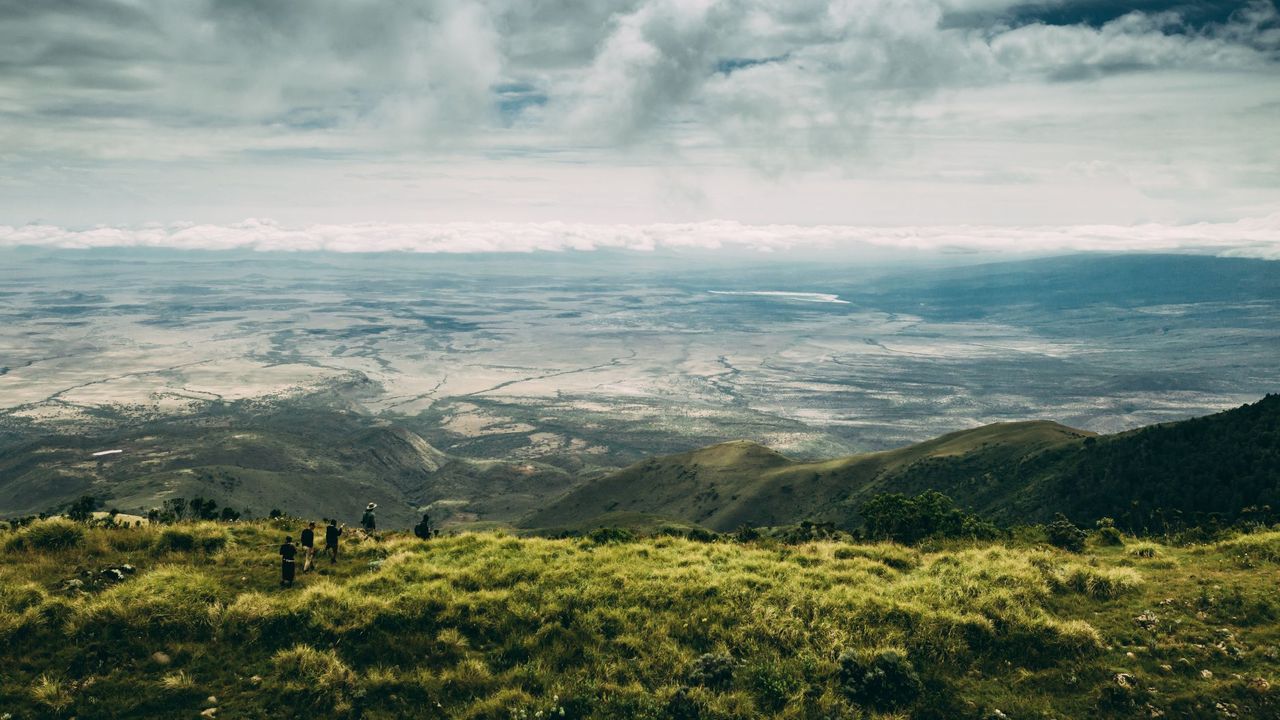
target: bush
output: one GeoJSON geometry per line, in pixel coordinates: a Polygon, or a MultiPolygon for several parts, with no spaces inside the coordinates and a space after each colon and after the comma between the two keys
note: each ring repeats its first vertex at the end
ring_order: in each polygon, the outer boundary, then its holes
{"type": "Polygon", "coordinates": [[[196,551],[211,553],[221,550],[227,545],[229,538],[225,529],[216,526],[196,525],[165,527],[156,538],[153,548],[155,552],[191,552],[196,551]]]}
{"type": "Polygon", "coordinates": [[[1048,541],[1053,546],[1072,552],[1083,552],[1087,535],[1084,531],[1072,523],[1062,514],[1058,513],[1053,521],[1046,526],[1045,530],[1048,541]]]}
{"type": "Polygon", "coordinates": [[[689,685],[703,686],[713,689],[725,689],[731,684],[737,664],[733,657],[726,654],[705,653],[695,660],[687,675],[689,685]]]}
{"type": "Polygon", "coordinates": [[[838,658],[838,678],[841,689],[848,698],[859,705],[881,712],[893,711],[909,706],[918,699],[923,689],[922,681],[904,651],[896,649],[884,649],[870,652],[845,649],[838,658]]]}
{"type": "Polygon", "coordinates": [[[915,544],[927,538],[952,539],[994,539],[1002,535],[1000,529],[989,521],[956,508],[953,500],[944,494],[934,491],[927,491],[913,497],[895,493],[877,495],[863,505],[860,511],[864,521],[864,533],[869,539],[890,540],[906,544],[915,544]]]}
{"type": "Polygon", "coordinates": [[[1124,544],[1123,537],[1119,530],[1115,528],[1114,522],[1111,518],[1105,517],[1100,519],[1096,523],[1096,529],[1093,535],[1096,543],[1101,546],[1122,547],[1124,544]]]}
{"type": "Polygon", "coordinates": [[[690,529],[685,533],[685,537],[690,541],[708,543],[715,542],[719,537],[717,533],[700,527],[690,529]]]}
{"type": "Polygon", "coordinates": [[[85,542],[85,531],[82,526],[70,520],[59,518],[52,518],[35,522],[22,528],[5,543],[6,550],[13,551],[31,550],[36,551],[59,551],[83,546],[85,542]]]}
{"type": "Polygon", "coordinates": [[[629,542],[635,539],[634,533],[624,528],[612,527],[600,527],[590,531],[587,536],[590,541],[597,544],[603,544],[629,542]]]}
{"type": "Polygon", "coordinates": [[[691,689],[687,687],[680,687],[670,697],[665,708],[665,716],[673,720],[700,720],[704,716],[702,703],[691,693],[691,689]]]}
{"type": "Polygon", "coordinates": [[[66,514],[69,519],[79,522],[87,522],[92,516],[92,514],[99,504],[93,496],[84,495],[71,504],[66,514]]]}
{"type": "Polygon", "coordinates": [[[741,674],[743,678],[741,682],[754,696],[763,709],[771,713],[777,713],[794,701],[806,686],[803,675],[797,667],[789,663],[765,660],[746,667],[741,674]]]}

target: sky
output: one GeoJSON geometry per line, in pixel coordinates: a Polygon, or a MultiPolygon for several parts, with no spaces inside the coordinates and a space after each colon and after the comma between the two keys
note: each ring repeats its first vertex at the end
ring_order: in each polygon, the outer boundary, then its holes
{"type": "Polygon", "coordinates": [[[1093,247],[1204,246],[1262,256],[1280,255],[1280,14],[1274,1],[1158,0],[577,0],[0,0],[0,244],[206,244],[257,247],[291,237],[296,245],[466,249],[548,242],[559,247],[731,242],[752,235],[767,249],[786,248],[786,237],[845,235],[910,244],[1020,247],[1031,241],[1093,247]]]}

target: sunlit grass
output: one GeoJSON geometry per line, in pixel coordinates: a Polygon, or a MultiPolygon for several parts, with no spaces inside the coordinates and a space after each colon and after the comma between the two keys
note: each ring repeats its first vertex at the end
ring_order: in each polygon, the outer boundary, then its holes
{"type": "MultiPolygon", "coordinates": [[[[1044,547],[973,543],[931,552],[889,544],[696,542],[673,536],[618,542],[466,534],[424,542],[404,536],[349,543],[339,565],[324,563],[290,590],[278,587],[276,547],[289,527],[270,523],[224,525],[202,523],[169,528],[89,529],[79,543],[41,551],[22,546],[0,554],[0,657],[12,667],[0,686],[23,713],[90,716],[100,702],[137,715],[192,717],[206,694],[222,698],[227,716],[260,714],[275,706],[325,708],[337,716],[528,717],[564,710],[565,717],[852,718],[867,710],[881,717],[985,717],[997,708],[1011,717],[1122,717],[1114,676],[1125,671],[1162,690],[1159,702],[1188,704],[1213,695],[1243,707],[1268,708],[1280,657],[1274,589],[1241,562],[1263,563],[1280,533],[1263,533],[1192,549],[1131,540],[1084,556],[1044,547]],[[139,569],[121,583],[67,590],[74,568],[125,562],[139,569]],[[1195,673],[1166,672],[1181,657],[1195,673]]],[[[1140,692],[1131,698],[1138,707],[1153,700],[1140,692]]]]}

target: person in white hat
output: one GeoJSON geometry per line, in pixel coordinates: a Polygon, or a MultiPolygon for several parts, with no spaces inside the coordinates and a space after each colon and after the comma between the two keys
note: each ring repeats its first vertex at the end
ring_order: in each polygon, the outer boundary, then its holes
{"type": "Polygon", "coordinates": [[[376,503],[370,501],[367,505],[361,520],[361,525],[366,531],[371,533],[376,530],[376,520],[374,511],[377,507],[376,503]]]}

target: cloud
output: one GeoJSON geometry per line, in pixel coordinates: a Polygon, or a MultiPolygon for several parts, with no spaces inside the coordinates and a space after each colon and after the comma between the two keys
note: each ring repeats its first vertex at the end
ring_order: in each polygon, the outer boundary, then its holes
{"type": "Polygon", "coordinates": [[[1081,79],[1119,72],[1274,70],[1280,48],[1275,4],[1254,0],[1219,22],[1189,27],[1175,4],[1153,4],[1152,11],[1124,14],[1100,24],[1053,25],[1026,8],[1059,6],[996,0],[606,0],[596,3],[439,0],[424,3],[248,0],[101,0],[97,2],[0,3],[0,108],[7,120],[6,147],[20,155],[34,147],[91,156],[104,154],[101,133],[126,142],[132,157],[197,157],[298,144],[366,150],[455,151],[459,143],[526,143],[541,149],[576,145],[584,135],[605,146],[651,141],[681,144],[709,143],[751,156],[762,147],[793,147],[805,162],[827,161],[861,147],[878,122],[936,90],[1004,83],[1021,79],[1081,79]],[[955,27],[945,19],[969,11],[985,22],[955,27]],[[157,144],[147,130],[174,136],[157,144]]]}
{"type": "Polygon", "coordinates": [[[556,223],[475,223],[407,224],[374,223],[286,227],[268,220],[249,220],[233,225],[181,224],[133,228],[111,227],[75,230],[46,225],[0,226],[0,247],[90,248],[133,247],[202,250],[312,251],[328,252],[511,253],[615,250],[643,252],[693,250],[739,252],[813,251],[856,256],[859,252],[1037,254],[1076,252],[1185,252],[1280,260],[1280,217],[1279,213],[1227,223],[1052,226],[1035,227],[933,226],[887,228],[843,226],[749,225],[727,221],[676,224],[622,225],[556,223]]]}
{"type": "MultiPolygon", "coordinates": [[[[1153,0],[1127,4],[1090,0],[603,0],[593,2],[506,0],[94,0],[0,1],[0,219],[17,222],[50,215],[63,224],[86,197],[124,196],[136,220],[193,216],[184,209],[235,195],[225,187],[268,169],[293,168],[292,176],[342,176],[334,168],[415,163],[490,163],[495,176],[513,159],[608,168],[655,167],[665,176],[726,167],[766,183],[826,172],[888,184],[1023,177],[1050,187],[1068,161],[1111,163],[1130,177],[1193,177],[1202,200],[1186,200],[1195,217],[1221,217],[1255,205],[1278,182],[1264,169],[1277,163],[1273,117],[1253,110],[1280,100],[1280,16],[1273,1],[1153,0]],[[209,183],[171,181],[193,167],[206,174],[209,183]]],[[[301,183],[270,189],[274,203],[305,209],[316,190],[301,183]]],[[[264,212],[249,202],[202,218],[224,220],[264,212]]],[[[348,196],[366,197],[384,190],[350,178],[348,196]]],[[[900,192],[905,206],[921,191],[918,184],[900,192]]],[[[691,195],[716,196],[684,179],[691,195]]],[[[1165,216],[1146,206],[1132,217],[1165,216]]]]}

